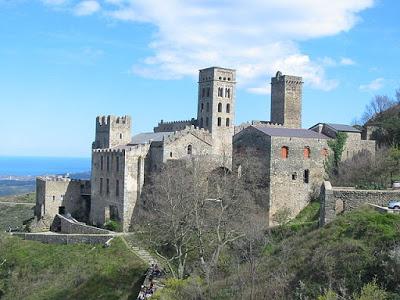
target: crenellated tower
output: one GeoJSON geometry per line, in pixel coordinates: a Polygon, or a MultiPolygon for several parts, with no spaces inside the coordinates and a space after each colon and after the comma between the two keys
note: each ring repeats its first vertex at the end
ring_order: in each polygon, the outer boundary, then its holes
{"type": "Polygon", "coordinates": [[[100,116],[96,117],[96,127],[95,140],[92,145],[92,149],[99,149],[112,148],[117,146],[129,144],[131,140],[131,116],[115,116],[109,115],[107,116],[100,116]]]}
{"type": "Polygon", "coordinates": [[[302,102],[302,77],[286,75],[283,75],[279,70],[271,81],[271,122],[281,124],[285,127],[292,128],[301,128],[302,102]]]}
{"type": "Polygon", "coordinates": [[[232,150],[232,138],[234,133],[234,129],[236,85],[236,70],[217,67],[210,67],[199,71],[198,94],[198,111],[197,118],[198,126],[207,130],[212,134],[214,154],[231,156],[232,150]]]}

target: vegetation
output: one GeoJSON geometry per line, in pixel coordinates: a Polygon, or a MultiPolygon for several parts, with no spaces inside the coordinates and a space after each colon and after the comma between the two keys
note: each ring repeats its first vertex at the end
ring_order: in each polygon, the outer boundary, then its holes
{"type": "Polygon", "coordinates": [[[118,232],[122,232],[122,226],[121,222],[120,222],[113,220],[109,220],[104,224],[104,228],[108,230],[118,232]]]}
{"type": "Polygon", "coordinates": [[[146,267],[133,253],[127,250],[126,246],[120,238],[113,239],[109,248],[104,248],[100,246],[86,245],[64,245],[44,244],[37,242],[27,241],[1,234],[0,239],[0,298],[5,300],[12,299],[135,299],[141,284],[146,267]]]}
{"type": "Polygon", "coordinates": [[[35,203],[36,201],[36,193],[28,193],[26,194],[12,195],[8,196],[4,196],[0,197],[0,202],[7,202],[26,203],[35,203]]]}
{"type": "Polygon", "coordinates": [[[337,174],[339,171],[339,166],[341,161],[342,155],[347,138],[347,134],[343,132],[338,132],[335,139],[334,140],[330,140],[328,141],[328,145],[332,151],[332,155],[329,156],[327,162],[325,163],[325,167],[328,174],[337,174]]]}
{"type": "MultiPolygon", "coordinates": [[[[282,239],[276,239],[271,232],[267,233],[266,244],[260,243],[257,248],[260,254],[253,265],[240,254],[240,260],[234,260],[235,249],[231,249],[230,268],[220,269],[219,278],[208,286],[199,280],[194,281],[188,279],[168,284],[166,291],[168,297],[159,299],[346,299],[397,299],[400,295],[400,216],[391,214],[382,214],[368,208],[364,208],[353,212],[342,215],[329,225],[319,229],[311,229],[294,232],[282,239]],[[254,270],[257,274],[253,283],[251,274],[254,270]],[[197,286],[194,293],[187,293],[193,286],[197,286]]],[[[226,258],[219,264],[225,264],[226,258]]]]}
{"type": "Polygon", "coordinates": [[[23,222],[29,218],[33,217],[33,206],[25,205],[16,205],[0,204],[0,232],[8,231],[10,226],[13,229],[19,228],[22,229],[23,227],[23,222]]]}

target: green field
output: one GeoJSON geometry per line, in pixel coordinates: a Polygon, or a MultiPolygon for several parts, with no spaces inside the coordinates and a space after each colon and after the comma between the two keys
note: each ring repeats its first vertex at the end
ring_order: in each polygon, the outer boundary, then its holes
{"type": "Polygon", "coordinates": [[[31,203],[31,205],[22,205],[0,204],[0,231],[3,232],[8,230],[9,226],[12,228],[23,227],[23,221],[33,217],[33,210],[35,199],[35,194],[33,193],[15,196],[8,196],[0,197],[0,202],[6,202],[27,203],[31,203]]]}
{"type": "Polygon", "coordinates": [[[112,241],[111,247],[105,249],[101,246],[85,245],[63,245],[43,244],[38,242],[22,240],[16,237],[12,237],[5,234],[0,234],[0,296],[1,300],[12,299],[109,299],[135,299],[141,284],[146,267],[139,258],[129,251],[121,239],[117,238],[112,241]]]}

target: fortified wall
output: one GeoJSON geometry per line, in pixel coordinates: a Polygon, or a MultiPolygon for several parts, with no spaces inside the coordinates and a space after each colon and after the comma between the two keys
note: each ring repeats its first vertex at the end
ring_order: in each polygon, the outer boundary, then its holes
{"type": "Polygon", "coordinates": [[[162,120],[159,122],[157,127],[154,127],[154,132],[172,132],[182,130],[191,125],[197,126],[197,121],[194,117],[190,120],[176,121],[169,122],[165,122],[162,120]]]}
{"type": "Polygon", "coordinates": [[[57,213],[65,214],[70,213],[75,218],[81,221],[86,221],[90,210],[90,196],[91,186],[89,180],[76,180],[60,176],[52,176],[48,177],[36,177],[36,198],[35,215],[38,220],[48,217],[52,220],[57,213]]]}
{"type": "Polygon", "coordinates": [[[336,216],[344,212],[350,211],[369,203],[381,206],[387,206],[388,202],[393,199],[400,199],[400,190],[393,189],[381,190],[358,190],[354,188],[342,187],[333,187],[329,181],[325,181],[322,187],[321,196],[320,225],[322,226],[330,222],[336,218],[336,216]]]}

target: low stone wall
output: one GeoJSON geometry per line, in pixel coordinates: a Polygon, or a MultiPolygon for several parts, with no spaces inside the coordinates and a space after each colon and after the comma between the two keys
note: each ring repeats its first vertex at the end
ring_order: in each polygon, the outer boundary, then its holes
{"type": "Polygon", "coordinates": [[[17,236],[23,239],[28,240],[38,241],[43,243],[62,244],[77,244],[81,243],[90,244],[104,244],[114,236],[112,235],[95,235],[73,234],[68,234],[48,233],[50,232],[42,233],[18,233],[16,232],[11,234],[14,236],[17,236]]]}
{"type": "Polygon", "coordinates": [[[61,229],[60,230],[61,233],[72,234],[110,234],[111,232],[107,230],[91,226],[71,220],[61,215],[57,214],[55,218],[59,220],[61,229]]]}
{"type": "Polygon", "coordinates": [[[387,206],[389,200],[396,199],[400,199],[400,190],[358,190],[353,188],[339,187],[332,187],[330,181],[325,181],[322,187],[321,194],[320,224],[321,226],[330,222],[339,214],[348,211],[350,211],[366,204],[375,204],[381,206],[387,206]]]}

